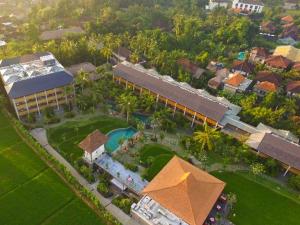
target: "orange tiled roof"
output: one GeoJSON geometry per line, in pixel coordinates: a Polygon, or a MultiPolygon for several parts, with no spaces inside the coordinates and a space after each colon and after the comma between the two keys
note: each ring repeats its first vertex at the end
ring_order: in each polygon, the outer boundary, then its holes
{"type": "Polygon", "coordinates": [[[235,74],[230,78],[225,81],[225,83],[232,86],[237,87],[245,80],[245,77],[242,75],[238,73],[236,74],[235,74]]]}
{"type": "Polygon", "coordinates": [[[93,152],[102,145],[106,143],[108,139],[109,138],[98,130],[95,130],[95,131],[88,135],[85,139],[80,142],[78,146],[85,151],[89,153],[91,153],[93,152]]]}
{"type": "Polygon", "coordinates": [[[258,88],[265,91],[275,92],[277,90],[277,86],[275,84],[268,81],[262,81],[264,82],[260,82],[255,86],[258,88]]]}
{"type": "Polygon", "coordinates": [[[281,18],[281,21],[288,23],[292,23],[294,20],[294,18],[292,16],[288,15],[289,16],[285,16],[281,18]]]}
{"type": "Polygon", "coordinates": [[[202,225],[212,209],[212,208],[225,187],[225,183],[205,172],[197,168],[176,156],[174,156],[164,168],[160,172],[148,185],[143,191],[143,193],[149,196],[170,211],[191,225],[202,225]]]}

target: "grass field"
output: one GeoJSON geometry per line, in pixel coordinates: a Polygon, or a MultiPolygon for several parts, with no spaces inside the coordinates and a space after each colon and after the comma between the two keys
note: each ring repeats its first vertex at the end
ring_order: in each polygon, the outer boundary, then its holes
{"type": "Polygon", "coordinates": [[[67,224],[77,225],[84,224],[88,225],[91,224],[100,225],[105,224],[92,210],[81,201],[45,163],[41,161],[38,157],[18,136],[4,115],[0,113],[0,205],[0,225],[19,225],[52,224],[50,225],[67,224]]]}
{"type": "Polygon", "coordinates": [[[148,181],[151,181],[156,175],[169,161],[175,154],[175,153],[165,146],[158,144],[150,144],[143,146],[143,147],[140,151],[140,159],[143,163],[147,164],[147,162],[149,158],[153,158],[153,161],[147,170],[145,177],[148,181]]]}
{"type": "Polygon", "coordinates": [[[126,121],[120,119],[104,116],[99,116],[94,118],[85,120],[75,121],[68,122],[58,127],[48,129],[47,133],[49,142],[54,148],[58,149],[61,153],[65,157],[70,161],[76,160],[82,156],[83,152],[78,146],[79,142],[81,142],[85,137],[96,129],[98,129],[105,134],[112,130],[119,128],[124,128],[129,126],[126,121]]]}
{"type": "Polygon", "coordinates": [[[259,224],[272,225],[296,225],[300,224],[299,220],[300,210],[300,202],[296,195],[288,194],[283,190],[276,189],[276,184],[270,181],[267,182],[264,178],[264,185],[260,184],[262,182],[256,182],[256,178],[247,173],[214,172],[213,175],[214,175],[227,183],[225,191],[235,193],[237,196],[237,202],[234,213],[237,215],[230,218],[234,224],[247,225],[259,224]]]}

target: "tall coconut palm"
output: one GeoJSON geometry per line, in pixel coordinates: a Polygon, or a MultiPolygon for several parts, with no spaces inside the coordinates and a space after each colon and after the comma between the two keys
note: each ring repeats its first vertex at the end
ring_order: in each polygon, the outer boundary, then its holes
{"type": "Polygon", "coordinates": [[[75,79],[76,86],[77,84],[81,89],[82,93],[83,91],[84,87],[88,86],[89,82],[90,84],[89,74],[83,71],[80,71],[77,75],[75,79]]]}
{"type": "Polygon", "coordinates": [[[126,117],[128,123],[129,120],[129,117],[132,112],[136,109],[137,105],[137,97],[129,94],[125,94],[120,95],[117,101],[118,101],[118,104],[121,109],[122,113],[126,113],[126,117]]]}
{"type": "Polygon", "coordinates": [[[204,128],[203,131],[198,131],[194,133],[193,139],[201,145],[201,150],[202,150],[206,149],[210,151],[212,150],[214,145],[213,143],[220,137],[220,133],[218,132],[216,128],[212,128],[207,125],[207,123],[204,123],[203,128],[204,128]]]}

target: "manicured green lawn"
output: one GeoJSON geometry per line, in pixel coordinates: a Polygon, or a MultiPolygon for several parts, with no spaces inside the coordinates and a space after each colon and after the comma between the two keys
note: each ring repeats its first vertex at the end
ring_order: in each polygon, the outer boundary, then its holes
{"type": "Polygon", "coordinates": [[[256,182],[254,177],[246,173],[214,172],[213,175],[226,182],[227,183],[225,191],[235,193],[237,196],[237,202],[234,213],[237,214],[230,218],[234,224],[249,225],[258,224],[283,225],[296,225],[300,224],[299,220],[300,218],[300,201],[296,199],[296,196],[287,196],[284,191],[282,195],[280,190],[276,190],[276,184],[270,181],[267,182],[270,183],[266,186],[256,182]]]}
{"type": "Polygon", "coordinates": [[[0,197],[0,225],[26,225],[49,224],[90,224],[101,225],[105,223],[69,189],[55,173],[43,162],[39,158],[19,137],[9,123],[6,117],[0,113],[0,197]]]}
{"type": "Polygon", "coordinates": [[[92,119],[88,119],[84,120],[67,122],[58,127],[48,129],[47,133],[49,142],[52,146],[60,151],[68,160],[72,161],[76,160],[82,156],[84,152],[77,145],[89,134],[95,130],[98,129],[105,134],[112,130],[119,128],[124,128],[129,126],[125,120],[119,119],[106,116],[99,116],[92,119]]]}
{"type": "Polygon", "coordinates": [[[175,154],[172,150],[167,147],[159,144],[150,144],[143,146],[143,147],[140,151],[140,160],[147,165],[149,158],[152,158],[153,160],[150,165],[145,176],[145,178],[149,181],[151,181],[169,161],[175,154]]]}

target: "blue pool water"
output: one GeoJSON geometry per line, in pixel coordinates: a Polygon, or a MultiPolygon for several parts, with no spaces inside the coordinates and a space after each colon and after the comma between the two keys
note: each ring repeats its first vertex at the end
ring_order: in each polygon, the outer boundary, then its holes
{"type": "Polygon", "coordinates": [[[119,146],[119,143],[121,139],[123,139],[127,140],[132,137],[133,137],[137,130],[132,127],[128,127],[130,128],[125,128],[117,129],[112,131],[107,134],[108,138],[108,140],[106,144],[105,143],[105,148],[108,152],[112,152],[116,151],[119,146]]]}
{"type": "Polygon", "coordinates": [[[246,56],[246,53],[244,52],[239,52],[238,56],[238,60],[242,60],[241,61],[245,60],[246,56]]]}

